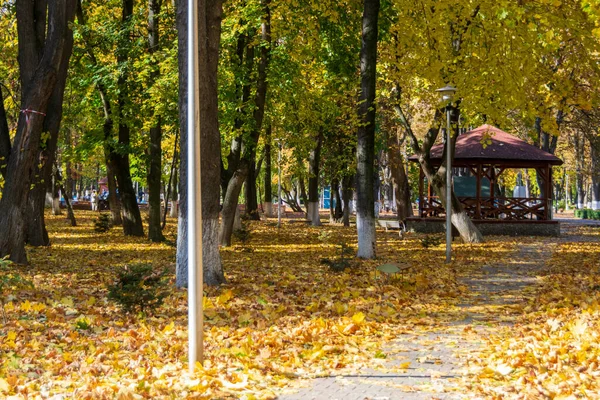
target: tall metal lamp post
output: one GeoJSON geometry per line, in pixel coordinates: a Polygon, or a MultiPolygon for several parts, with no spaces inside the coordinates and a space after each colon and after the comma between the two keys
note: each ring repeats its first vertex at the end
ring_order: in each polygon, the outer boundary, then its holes
{"type": "Polygon", "coordinates": [[[197,362],[203,364],[203,277],[202,254],[202,216],[200,156],[200,130],[199,102],[198,39],[198,1],[188,0],[187,40],[188,44],[187,67],[187,99],[188,103],[187,118],[187,208],[188,227],[187,232],[188,278],[188,343],[189,371],[193,373],[197,362]]]}
{"type": "Polygon", "coordinates": [[[446,263],[451,263],[451,258],[452,226],[451,217],[452,212],[451,208],[452,196],[452,168],[451,145],[451,105],[456,89],[455,87],[448,85],[435,91],[442,95],[442,100],[446,105],[447,124],[445,141],[446,139],[446,208],[446,263]]]}

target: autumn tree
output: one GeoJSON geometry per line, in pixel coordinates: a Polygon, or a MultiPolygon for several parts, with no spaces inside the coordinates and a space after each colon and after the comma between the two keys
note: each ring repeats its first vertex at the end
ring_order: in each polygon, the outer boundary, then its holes
{"type": "MultiPolygon", "coordinates": [[[[271,11],[270,0],[261,0],[258,14],[261,21],[260,34],[258,41],[261,45],[255,74],[254,75],[255,53],[255,39],[257,29],[251,25],[237,35],[234,54],[243,76],[241,85],[233,85],[236,89],[234,95],[241,106],[234,120],[234,136],[231,140],[231,145],[227,160],[227,166],[222,169],[223,197],[222,222],[220,237],[221,245],[227,246],[231,244],[231,240],[238,204],[238,199],[244,182],[255,185],[255,182],[247,182],[248,174],[255,174],[256,153],[262,131],[267,94],[267,75],[270,61],[271,43],[271,11]]],[[[239,16],[243,21],[245,16],[239,16]]]]}
{"type": "MultiPolygon", "coordinates": [[[[202,258],[204,283],[211,285],[219,285],[225,281],[219,250],[219,225],[220,145],[218,102],[218,86],[217,77],[221,32],[222,0],[208,0],[199,4],[198,11],[199,74],[200,90],[199,106],[200,118],[201,165],[202,203],[202,258]]],[[[187,158],[187,87],[187,54],[188,50],[187,37],[187,2],[178,0],[177,9],[179,75],[179,118],[181,130],[180,181],[180,200],[177,251],[177,286],[182,287],[187,286],[188,273],[187,256],[187,164],[194,161],[187,158]]]]}
{"type": "MultiPolygon", "coordinates": [[[[58,130],[56,124],[60,122],[60,111],[62,94],[54,91],[62,74],[66,74],[70,53],[70,43],[73,34],[70,25],[73,20],[76,3],[72,0],[61,2],[32,1],[16,3],[16,16],[18,29],[19,51],[18,55],[21,90],[21,110],[16,135],[10,149],[19,149],[19,151],[10,150],[5,175],[5,183],[0,204],[0,256],[10,255],[11,260],[20,263],[27,263],[25,248],[26,221],[25,219],[27,202],[30,192],[30,185],[34,183],[32,172],[38,160],[42,143],[42,132],[46,129],[58,130]]],[[[8,143],[4,137],[4,147],[8,143]]],[[[5,126],[5,122],[1,122],[0,126],[5,126]]]]}
{"type": "Polygon", "coordinates": [[[375,257],[376,245],[375,230],[373,177],[375,144],[375,100],[378,30],[378,24],[380,0],[364,0],[364,5],[361,54],[360,64],[361,68],[361,89],[359,101],[359,115],[360,121],[358,130],[357,153],[357,209],[358,257],[370,259],[375,257]]]}
{"type": "MultiPolygon", "coordinates": [[[[160,199],[162,170],[161,171],[162,159],[161,143],[162,139],[162,126],[161,115],[155,113],[153,117],[155,121],[149,130],[150,141],[149,160],[149,166],[147,176],[149,195],[149,215],[148,238],[155,242],[164,241],[161,226],[161,197],[160,199]]],[[[149,78],[152,83],[156,82],[160,74],[160,66],[157,59],[152,56],[159,50],[160,40],[160,16],[162,0],[148,0],[148,52],[151,56],[152,71],[149,78]]]]}

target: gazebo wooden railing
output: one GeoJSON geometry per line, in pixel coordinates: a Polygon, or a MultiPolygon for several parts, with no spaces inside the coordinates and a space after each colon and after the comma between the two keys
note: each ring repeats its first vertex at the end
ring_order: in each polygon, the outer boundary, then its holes
{"type": "MultiPolygon", "coordinates": [[[[549,219],[549,207],[550,199],[538,198],[533,197],[527,198],[514,198],[496,197],[494,198],[458,197],[464,209],[472,219],[520,220],[545,220],[549,219]]],[[[445,216],[445,212],[439,197],[435,196],[423,196],[419,206],[419,217],[421,218],[445,216]]]]}

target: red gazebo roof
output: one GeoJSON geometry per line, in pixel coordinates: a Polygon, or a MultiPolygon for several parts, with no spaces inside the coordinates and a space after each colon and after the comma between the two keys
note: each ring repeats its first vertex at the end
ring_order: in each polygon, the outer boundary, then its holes
{"type": "MultiPolygon", "coordinates": [[[[476,161],[492,162],[496,163],[507,162],[511,164],[523,164],[524,168],[528,164],[542,164],[560,165],[564,163],[561,159],[493,126],[489,125],[483,125],[477,128],[459,136],[456,142],[456,148],[454,161],[466,163],[476,161]],[[483,145],[485,141],[492,144],[483,145]]],[[[444,144],[439,144],[432,147],[430,154],[431,161],[441,161],[444,144]]],[[[414,155],[408,158],[412,161],[418,161],[417,157],[414,155]]]]}

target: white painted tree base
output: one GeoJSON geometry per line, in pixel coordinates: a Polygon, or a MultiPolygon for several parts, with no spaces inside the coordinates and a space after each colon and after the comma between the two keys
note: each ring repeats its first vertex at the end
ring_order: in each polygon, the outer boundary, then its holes
{"type": "Polygon", "coordinates": [[[61,209],[60,208],[60,202],[58,198],[54,198],[52,202],[52,214],[56,216],[57,215],[61,215],[62,213],[61,209]]]}
{"type": "Polygon", "coordinates": [[[357,257],[365,259],[373,259],[376,255],[376,238],[375,219],[366,219],[357,214],[357,225],[358,247],[357,257]]]}
{"type": "Polygon", "coordinates": [[[319,203],[317,202],[310,202],[309,205],[309,210],[311,225],[316,226],[320,226],[322,225],[320,220],[319,211],[319,203]]]}
{"type": "Polygon", "coordinates": [[[271,202],[265,202],[264,205],[264,211],[266,216],[270,218],[274,217],[273,212],[273,206],[271,202]]]}
{"type": "Polygon", "coordinates": [[[169,216],[172,218],[176,218],[178,215],[178,202],[176,201],[171,201],[170,203],[171,205],[170,212],[169,216]]]}

